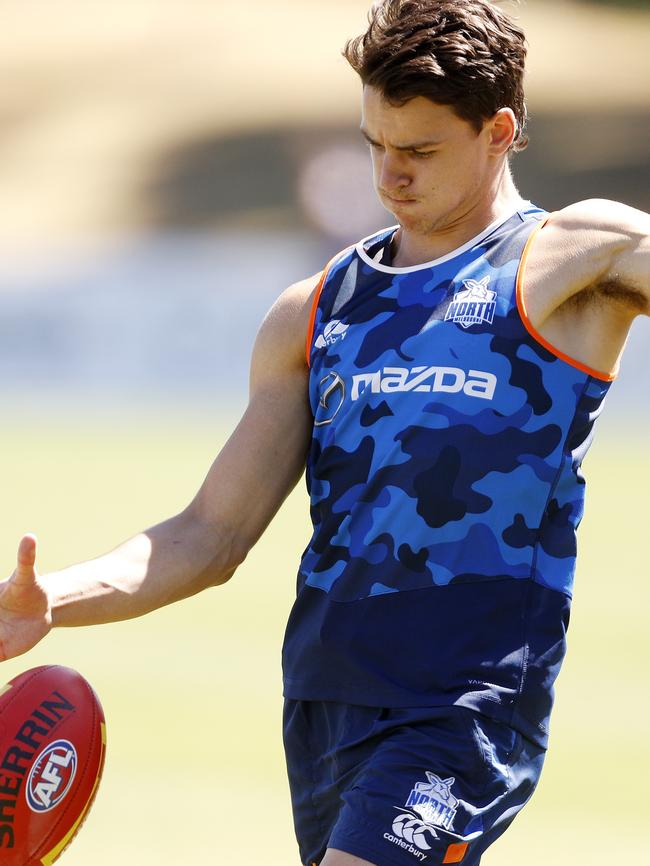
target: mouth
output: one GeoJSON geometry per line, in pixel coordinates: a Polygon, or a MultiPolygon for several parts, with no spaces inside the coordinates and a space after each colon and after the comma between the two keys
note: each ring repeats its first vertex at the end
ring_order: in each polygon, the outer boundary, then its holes
{"type": "Polygon", "coordinates": [[[387,194],[384,194],[384,198],[388,200],[392,205],[401,206],[416,204],[418,200],[414,199],[398,199],[391,196],[387,194]]]}

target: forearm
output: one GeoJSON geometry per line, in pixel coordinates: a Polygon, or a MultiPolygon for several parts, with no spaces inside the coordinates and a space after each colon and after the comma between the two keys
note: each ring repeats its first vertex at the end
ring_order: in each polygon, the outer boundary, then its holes
{"type": "Polygon", "coordinates": [[[225,582],[232,574],[241,558],[234,556],[233,532],[200,521],[188,510],[132,538],[114,550],[98,558],[44,576],[43,581],[51,600],[54,626],[81,626],[130,619],[194,594],[208,587],[225,582]]]}

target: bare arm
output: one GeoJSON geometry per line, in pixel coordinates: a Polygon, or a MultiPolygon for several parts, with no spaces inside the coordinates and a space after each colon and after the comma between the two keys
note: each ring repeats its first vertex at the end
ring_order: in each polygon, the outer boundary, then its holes
{"type": "Polygon", "coordinates": [[[650,314],[650,215],[621,203],[607,200],[593,199],[573,204],[553,214],[534,247],[536,261],[529,264],[529,273],[545,286],[545,290],[536,292],[532,302],[536,319],[541,323],[574,297],[583,292],[599,293],[603,300],[612,300],[627,309],[630,319],[639,313],[650,314]]]}
{"type": "Polygon", "coordinates": [[[28,535],[20,543],[17,569],[9,580],[0,583],[0,660],[28,651],[53,626],[89,625],[135,617],[228,580],[253,546],[300,477],[305,464],[311,424],[304,347],[311,298],[317,278],[294,285],[279,298],[260,327],[252,358],[249,403],[242,419],[214,463],[195,498],[184,511],[138,535],[104,556],[40,578],[35,571],[35,540],[28,535]]]}
{"type": "Polygon", "coordinates": [[[603,374],[615,374],[632,323],[637,315],[650,314],[650,216],[640,211],[616,202],[595,199],[577,203],[552,214],[547,225],[538,233],[531,248],[523,286],[527,314],[533,326],[545,340],[565,355],[603,374]]]}

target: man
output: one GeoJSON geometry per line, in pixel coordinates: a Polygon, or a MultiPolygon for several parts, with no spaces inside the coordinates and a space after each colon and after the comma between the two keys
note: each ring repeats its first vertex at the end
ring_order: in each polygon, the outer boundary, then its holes
{"type": "Polygon", "coordinates": [[[348,45],[345,54],[364,82],[362,131],[371,149],[376,190],[399,223],[340,253],[322,273],[289,288],[272,307],[260,330],[253,353],[249,407],[188,508],[98,559],[41,578],[35,571],[35,539],[22,538],[15,573],[0,586],[0,658],[26,652],[54,626],[84,625],[133,617],[229,580],[306,468],[315,531],[301,562],[298,593],[285,640],[285,743],[302,863],[326,866],[404,866],[417,862],[474,866],[531,795],[543,764],[554,680],[563,656],[583,490],[580,464],[635,315],[650,312],[648,218],[625,205],[602,201],[579,202],[549,216],[520,197],[510,176],[509,153],[525,145],[522,79],[525,53],[523,33],[488,0],[388,0],[374,7],[368,32],[348,45]]]}

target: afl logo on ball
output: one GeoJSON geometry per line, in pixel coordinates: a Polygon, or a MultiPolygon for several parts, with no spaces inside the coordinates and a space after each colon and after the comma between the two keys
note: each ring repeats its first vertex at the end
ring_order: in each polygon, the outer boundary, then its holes
{"type": "Polygon", "coordinates": [[[75,776],[78,760],[75,747],[68,740],[58,740],[46,747],[36,760],[29,775],[26,790],[26,797],[28,805],[32,811],[39,813],[47,812],[53,809],[64,799],[70,788],[75,776]]]}

